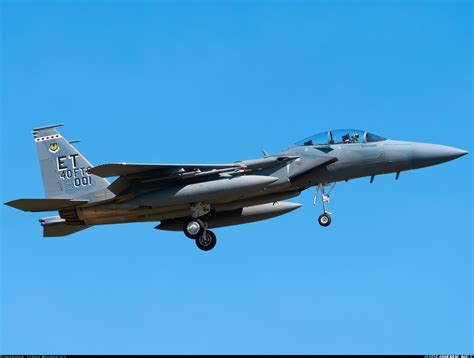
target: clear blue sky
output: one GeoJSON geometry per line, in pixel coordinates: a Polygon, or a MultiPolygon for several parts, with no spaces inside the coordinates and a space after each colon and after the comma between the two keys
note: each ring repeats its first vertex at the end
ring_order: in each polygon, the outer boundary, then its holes
{"type": "MultiPolygon", "coordinates": [[[[261,157],[260,148],[273,153],[304,137],[331,128],[358,127],[394,139],[444,144],[472,151],[472,4],[466,1],[330,2],[176,2],[2,1],[1,201],[44,196],[31,128],[64,121],[62,132],[68,139],[82,139],[79,148],[94,164],[119,161],[153,163],[222,162],[261,157]]],[[[379,177],[370,186],[368,178],[337,184],[332,196],[333,224],[324,230],[315,221],[321,210],[312,206],[312,189],[292,201],[305,204],[299,210],[273,220],[216,230],[220,242],[212,252],[201,252],[181,233],[158,232],[151,223],[95,227],[66,238],[44,239],[38,219],[45,215],[21,212],[1,205],[1,228],[1,353],[473,353],[473,297],[472,154],[455,161],[422,170],[402,173],[397,183],[392,175],[379,177]]]]}

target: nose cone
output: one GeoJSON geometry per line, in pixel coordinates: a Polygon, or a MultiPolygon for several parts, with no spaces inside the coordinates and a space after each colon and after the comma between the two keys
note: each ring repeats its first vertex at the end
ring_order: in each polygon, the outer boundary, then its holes
{"type": "Polygon", "coordinates": [[[440,145],[419,143],[414,143],[412,147],[413,149],[413,167],[418,168],[425,167],[435,165],[449,161],[460,157],[464,155],[468,154],[468,152],[463,150],[452,147],[440,145]]]}

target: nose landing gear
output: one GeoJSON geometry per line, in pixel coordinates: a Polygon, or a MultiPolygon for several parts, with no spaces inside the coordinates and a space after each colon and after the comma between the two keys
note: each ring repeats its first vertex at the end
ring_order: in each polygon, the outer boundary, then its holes
{"type": "Polygon", "coordinates": [[[326,227],[330,225],[331,221],[331,216],[329,213],[325,212],[326,213],[321,214],[318,219],[318,222],[321,226],[326,227]]]}
{"type": "Polygon", "coordinates": [[[314,198],[313,204],[316,205],[318,196],[321,196],[321,198],[323,209],[323,214],[319,215],[318,222],[321,226],[326,227],[330,225],[331,221],[331,217],[332,213],[326,210],[326,206],[330,201],[330,193],[334,187],[336,183],[330,183],[326,184],[318,184],[314,198]],[[325,191],[325,187],[329,187],[327,193],[325,191]]]}

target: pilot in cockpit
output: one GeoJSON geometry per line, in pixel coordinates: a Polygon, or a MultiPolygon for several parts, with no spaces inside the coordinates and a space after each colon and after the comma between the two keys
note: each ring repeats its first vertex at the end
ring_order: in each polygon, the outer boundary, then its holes
{"type": "Polygon", "coordinates": [[[358,143],[359,135],[358,133],[354,133],[351,138],[352,138],[352,143],[358,143]]]}
{"type": "Polygon", "coordinates": [[[344,144],[345,143],[349,143],[351,142],[349,133],[346,134],[341,137],[344,144]]]}

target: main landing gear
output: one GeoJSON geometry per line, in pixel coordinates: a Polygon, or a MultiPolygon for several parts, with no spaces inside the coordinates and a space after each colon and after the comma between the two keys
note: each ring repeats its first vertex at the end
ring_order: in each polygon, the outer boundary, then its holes
{"type": "Polygon", "coordinates": [[[208,251],[214,248],[216,244],[216,235],[211,231],[207,229],[207,223],[197,217],[205,213],[209,212],[208,206],[200,204],[191,206],[191,211],[192,217],[185,221],[183,227],[183,231],[185,235],[189,238],[194,240],[198,248],[204,251],[208,251]]]}
{"type": "Polygon", "coordinates": [[[195,219],[192,218],[187,220],[184,224],[183,229],[184,233],[187,237],[191,239],[195,239],[203,234],[206,228],[206,227],[203,221],[197,218],[195,219]]]}
{"type": "Polygon", "coordinates": [[[331,215],[333,214],[326,210],[326,206],[330,201],[330,193],[334,187],[336,183],[330,183],[328,184],[319,184],[317,187],[313,202],[316,206],[318,196],[321,196],[321,198],[323,209],[323,214],[320,215],[318,219],[318,223],[325,228],[331,224],[331,215]],[[327,193],[325,188],[328,187],[327,193]]]}
{"type": "Polygon", "coordinates": [[[214,248],[216,244],[216,236],[212,231],[208,230],[206,230],[201,236],[197,238],[195,242],[198,248],[204,251],[208,251],[214,248]]]}

